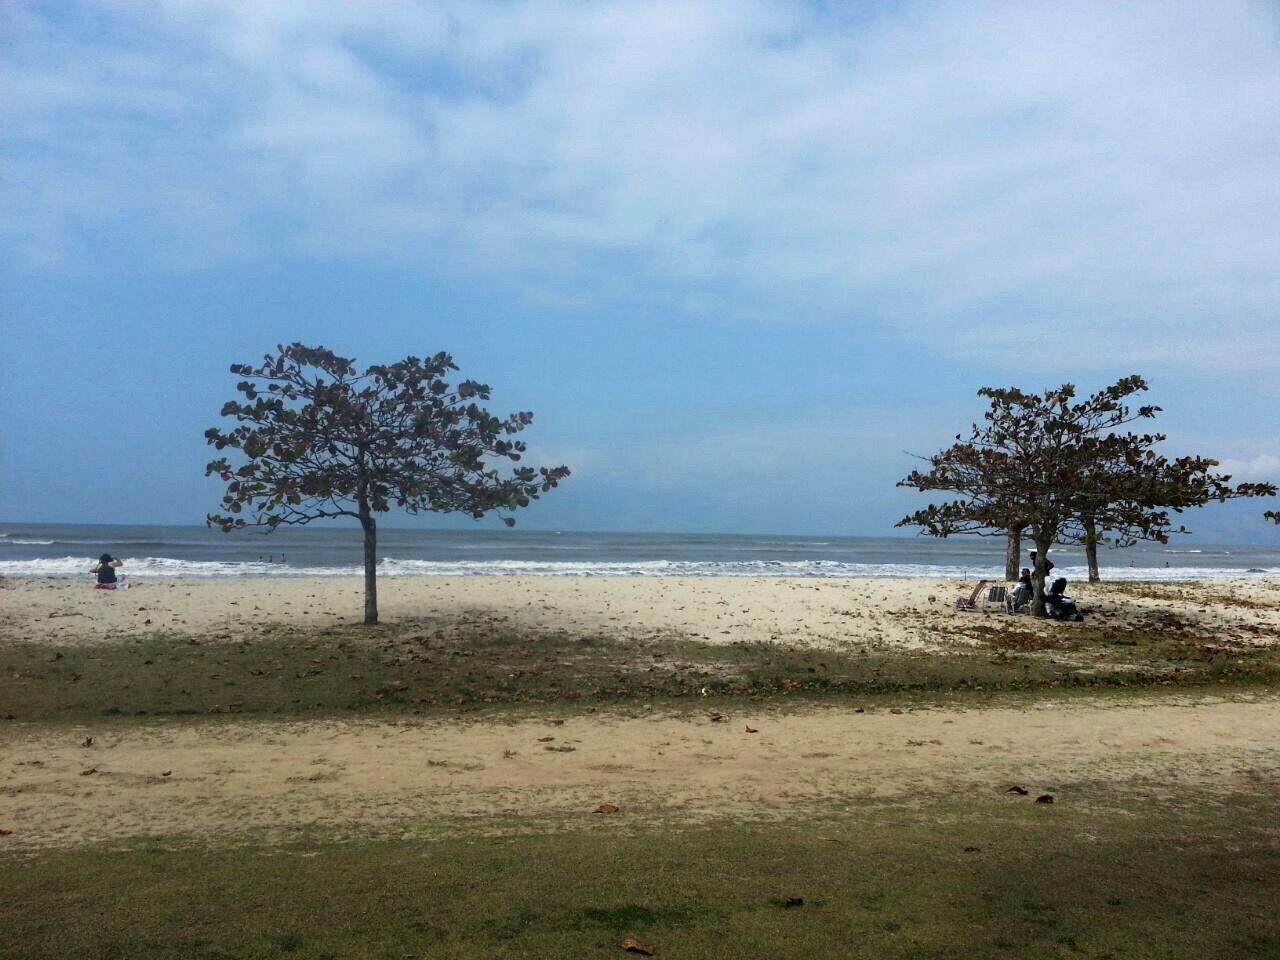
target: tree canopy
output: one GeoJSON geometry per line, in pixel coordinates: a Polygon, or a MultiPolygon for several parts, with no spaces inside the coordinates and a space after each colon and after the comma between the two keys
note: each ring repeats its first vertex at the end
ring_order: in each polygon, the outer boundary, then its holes
{"type": "Polygon", "coordinates": [[[1096,543],[1100,529],[1126,544],[1145,539],[1166,543],[1171,533],[1188,532],[1173,519],[1185,509],[1217,500],[1274,494],[1271,484],[1231,484],[1231,477],[1213,472],[1218,461],[1202,457],[1168,458],[1154,449],[1167,439],[1163,433],[1122,431],[1128,424],[1153,419],[1161,410],[1155,405],[1130,406],[1129,398],[1148,389],[1142,377],[1133,374],[1079,401],[1071,383],[1036,395],[1016,389],[982,388],[978,394],[990,401],[982,421],[946,449],[926,459],[929,469],[913,471],[899,484],[926,492],[946,491],[957,495],[954,499],[930,505],[899,520],[898,526],[913,525],[936,537],[964,534],[994,535],[1005,533],[1012,522],[1025,523],[1037,547],[1035,610],[1042,615],[1046,552],[1053,543],[1096,543]]]}
{"type": "Polygon", "coordinates": [[[530,411],[496,417],[478,403],[490,399],[490,386],[469,379],[452,386],[445,379],[458,368],[449,354],[441,352],[425,359],[411,356],[390,365],[375,364],[360,372],[353,361],[322,347],[292,343],[264,356],[261,364],[233,363],[229,371],[244,378],[235,387],[242,397],[225,403],[220,415],[236,419],[235,428],[209,428],[205,440],[219,451],[239,450],[245,461],[234,465],[223,455],[207,464],[206,473],[226,482],[221,512],[208,515],[207,522],[226,531],[253,525],[270,529],[328,518],[358,518],[365,533],[365,622],[377,623],[375,515],[396,507],[409,512],[461,512],[478,519],[496,510],[510,527],[513,513],[557,486],[570,473],[567,467],[502,466],[521,462],[527,446],[514,436],[533,423],[530,411]]]}

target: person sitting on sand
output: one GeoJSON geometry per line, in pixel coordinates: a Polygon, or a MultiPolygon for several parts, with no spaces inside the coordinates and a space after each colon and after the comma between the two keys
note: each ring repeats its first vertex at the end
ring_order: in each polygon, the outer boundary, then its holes
{"type": "Polygon", "coordinates": [[[96,589],[104,589],[111,590],[127,588],[128,584],[124,580],[123,575],[118,578],[115,570],[122,565],[122,561],[105,552],[94,565],[90,568],[90,572],[97,575],[96,589]]]}

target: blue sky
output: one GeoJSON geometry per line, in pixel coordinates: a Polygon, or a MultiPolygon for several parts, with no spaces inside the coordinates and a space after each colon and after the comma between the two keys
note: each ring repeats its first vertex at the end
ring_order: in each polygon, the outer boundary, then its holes
{"type": "MultiPolygon", "coordinates": [[[[494,384],[494,410],[533,409],[538,418],[527,436],[539,459],[570,464],[574,478],[522,519],[531,528],[882,534],[914,500],[893,482],[980,412],[974,390],[987,383],[1039,388],[1069,380],[1087,389],[1136,370],[1149,378],[1174,450],[1219,456],[1239,478],[1280,478],[1280,15],[1273,3],[1034,4],[876,3],[857,6],[771,2],[273,3],[9,3],[1,6],[0,316],[3,338],[0,517],[9,521],[198,522],[217,500],[201,435],[234,386],[226,364],[255,357],[281,340],[317,341],[368,363],[449,349],[467,374],[494,384]]],[[[1191,526],[1221,540],[1275,540],[1253,505],[1199,513],[1191,526]]]]}

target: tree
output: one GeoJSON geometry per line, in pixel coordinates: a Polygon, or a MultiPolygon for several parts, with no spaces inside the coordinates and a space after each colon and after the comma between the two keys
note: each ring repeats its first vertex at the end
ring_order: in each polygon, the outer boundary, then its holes
{"type": "Polygon", "coordinates": [[[1160,408],[1148,405],[1132,410],[1126,399],[1148,388],[1144,380],[1134,374],[1076,403],[1073,384],[1036,394],[1010,389],[983,388],[978,393],[990,401],[982,425],[974,424],[969,436],[929,459],[930,471],[912,473],[899,484],[922,490],[950,490],[959,498],[927,507],[899,520],[898,526],[915,525],[932,536],[1007,534],[1009,518],[1024,518],[1037,551],[1033,612],[1043,616],[1046,555],[1054,542],[1096,543],[1097,531],[1106,530],[1127,541],[1150,540],[1165,542],[1174,530],[1170,514],[1214,500],[1272,494],[1275,488],[1264,484],[1230,485],[1230,477],[1212,473],[1218,462],[1193,456],[1169,461],[1152,448],[1166,438],[1161,434],[1117,433],[1126,424],[1155,417],[1160,408]]]}
{"type": "Polygon", "coordinates": [[[1005,580],[1017,580],[1020,574],[1021,539],[1028,522],[1025,507],[1016,495],[1018,485],[1014,476],[1003,473],[1007,463],[999,457],[971,457],[966,444],[959,443],[925,459],[929,466],[927,471],[915,470],[897,485],[915,488],[923,492],[946,491],[961,495],[966,500],[968,517],[972,520],[962,532],[986,536],[1004,536],[1006,540],[1005,580]]]}
{"type": "Polygon", "coordinates": [[[1278,525],[1280,525],[1280,511],[1268,511],[1264,513],[1264,517],[1273,521],[1278,525]]]}
{"type": "Polygon", "coordinates": [[[1202,457],[1167,458],[1151,447],[1167,438],[1162,434],[1151,434],[1129,439],[1142,441],[1133,447],[1116,446],[1125,456],[1109,461],[1101,459],[1087,468],[1079,498],[1081,506],[1077,529],[1068,531],[1074,541],[1084,544],[1090,582],[1100,582],[1096,547],[1105,541],[1124,548],[1144,539],[1167,543],[1169,533],[1189,533],[1184,526],[1173,527],[1168,512],[1180,514],[1188,508],[1202,506],[1213,501],[1272,495],[1276,489],[1268,483],[1231,484],[1231,476],[1214,473],[1219,461],[1202,457]],[[1141,523],[1108,528],[1099,517],[1126,518],[1126,511],[1108,511],[1108,505],[1098,501],[1108,496],[1120,503],[1126,502],[1149,512],[1160,522],[1152,529],[1141,523]]]}
{"type": "MultiPolygon", "coordinates": [[[[238,425],[226,432],[214,426],[205,432],[206,441],[218,450],[239,449],[246,461],[234,467],[224,455],[206,465],[206,475],[216,475],[226,482],[222,514],[209,514],[207,523],[227,531],[253,525],[271,529],[337,517],[354,517],[362,526],[365,594],[364,623],[378,622],[376,567],[376,514],[398,507],[409,512],[463,512],[478,519],[493,511],[515,511],[552,489],[570,473],[567,467],[517,467],[504,476],[498,464],[520,461],[527,447],[522,441],[506,439],[528,427],[534,415],[523,411],[500,419],[476,403],[490,398],[490,387],[468,379],[453,387],[444,379],[458,368],[449,354],[441,352],[426,360],[411,356],[391,365],[373,365],[358,373],[353,361],[324,348],[293,343],[265,356],[260,365],[233,363],[229,372],[244,377],[236,386],[243,398],[225,403],[220,415],[235,418],[238,425]]],[[[515,525],[514,517],[503,516],[504,524],[515,525]]]]}
{"type": "MultiPolygon", "coordinates": [[[[995,421],[1000,412],[994,402],[984,414],[986,426],[973,425],[970,443],[962,442],[962,435],[957,435],[955,445],[924,459],[930,468],[926,471],[914,470],[897,485],[911,487],[923,492],[946,491],[959,494],[965,503],[966,521],[953,532],[1006,537],[1005,580],[1017,580],[1020,574],[1021,538],[1029,522],[1028,508],[1020,492],[1023,485],[1019,474],[1010,470],[1011,462],[1006,456],[975,456],[971,441],[984,436],[989,440],[1006,437],[1005,427],[995,421]]],[[[912,516],[933,517],[929,509],[912,516]]],[[[896,524],[901,527],[912,521],[908,518],[896,524]]],[[[958,516],[949,516],[948,522],[959,521],[958,516]]],[[[928,530],[928,522],[920,524],[928,530]]]]}

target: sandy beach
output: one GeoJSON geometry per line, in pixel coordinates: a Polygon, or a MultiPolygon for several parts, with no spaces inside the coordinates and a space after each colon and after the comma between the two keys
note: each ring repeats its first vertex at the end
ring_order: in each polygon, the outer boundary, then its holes
{"type": "Polygon", "coordinates": [[[1273,734],[1280,722],[1280,700],[1271,695],[1228,699],[1172,699],[1115,703],[1089,700],[1030,709],[817,711],[795,714],[743,708],[722,716],[593,716],[500,723],[440,721],[154,725],[121,729],[95,725],[39,733],[10,744],[11,761],[0,773],[0,821],[22,825],[22,845],[30,847],[157,836],[229,837],[318,826],[351,836],[429,834],[462,817],[481,830],[544,829],[550,820],[586,823],[601,802],[622,806],[630,817],[779,819],[812,816],[819,805],[878,802],[912,804],[949,797],[1003,797],[1012,783],[1040,795],[1106,785],[1153,783],[1228,792],[1280,782],[1280,754],[1273,734]]]}
{"type": "MultiPolygon", "coordinates": [[[[490,625],[634,636],[671,632],[710,643],[770,642],[836,649],[880,645],[903,649],[934,649],[973,642],[966,633],[975,623],[1032,630],[1050,629],[1026,616],[1011,618],[990,604],[971,614],[954,610],[954,599],[971,592],[974,583],[912,579],[868,579],[528,577],[400,577],[379,581],[380,611],[386,625],[409,619],[445,630],[490,625]]],[[[127,591],[97,591],[84,581],[17,579],[0,582],[0,639],[75,644],[111,642],[132,635],[162,633],[234,638],[275,625],[324,626],[359,623],[362,607],[362,582],[355,578],[240,578],[196,580],[142,580],[127,591]]],[[[1072,592],[1090,613],[1090,623],[1124,627],[1165,615],[1230,641],[1257,642],[1280,628],[1280,581],[1251,579],[1231,582],[1073,585],[1072,592]]],[[[1052,630],[1072,629],[1070,624],[1054,624],[1052,630]]]]}
{"type": "MultiPolygon", "coordinates": [[[[922,579],[833,579],[417,576],[381,580],[381,625],[361,627],[362,582],[354,578],[143,579],[126,591],[99,591],[81,580],[0,580],[0,848],[17,870],[51,870],[88,856],[104,892],[121,882],[114,856],[152,858],[167,877],[173,863],[193,863],[192,897],[205,897],[206,855],[248,858],[233,887],[282,856],[323,868],[326,899],[354,856],[384,856],[397,879],[404,873],[400,848],[434,869],[443,843],[478,851],[486,884],[539,858],[521,844],[592,850],[566,868],[592,889],[611,889],[636,854],[614,868],[596,861],[625,842],[671,857],[677,866],[651,869],[656,890],[704,856],[680,852],[696,836],[714,836],[718,858],[753,830],[773,838],[748,859],[790,857],[798,836],[823,847],[813,862],[862,879],[923,850],[958,859],[1014,851],[963,889],[1019,869],[1018,890],[1040,883],[1044,846],[1082,858],[1083,899],[1112,864],[1107,835],[1150,863],[1151,883],[1186,860],[1185,848],[1229,842],[1264,869],[1275,848],[1266,810],[1280,787],[1280,703],[1273,670],[1280,639],[1280,584],[1273,580],[1082,585],[1073,590],[1089,616],[1083,624],[1039,621],[986,605],[967,613],[953,605],[976,584],[922,579]]],[[[1263,909],[1249,920],[1265,939],[1275,925],[1263,909]]],[[[945,879],[958,865],[947,860],[920,875],[945,879]]],[[[457,897],[458,883],[442,879],[436,897],[457,897]]],[[[732,890],[741,865],[724,874],[732,890]]]]}

